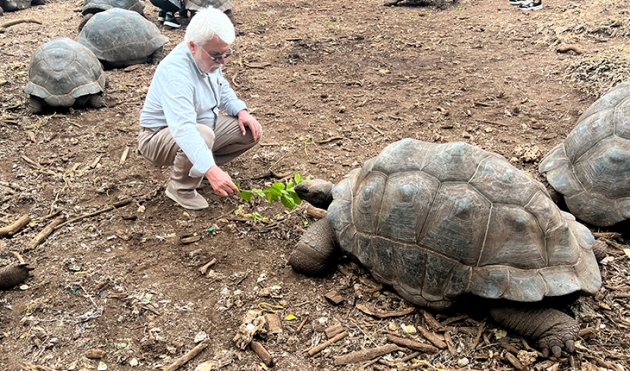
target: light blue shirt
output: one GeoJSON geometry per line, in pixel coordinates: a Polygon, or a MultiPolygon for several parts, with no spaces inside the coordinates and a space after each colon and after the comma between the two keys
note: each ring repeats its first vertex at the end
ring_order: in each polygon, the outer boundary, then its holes
{"type": "Polygon", "coordinates": [[[220,109],[232,116],[236,116],[240,111],[247,108],[245,103],[238,98],[219,68],[215,73],[205,74],[198,68],[186,43],[182,42],[178,45],[159,63],[148,91],[145,103],[140,113],[140,126],[155,129],[168,127],[174,140],[186,155],[193,165],[189,175],[193,177],[203,176],[215,163],[212,153],[197,130],[197,124],[206,125],[213,129],[220,109]]]}

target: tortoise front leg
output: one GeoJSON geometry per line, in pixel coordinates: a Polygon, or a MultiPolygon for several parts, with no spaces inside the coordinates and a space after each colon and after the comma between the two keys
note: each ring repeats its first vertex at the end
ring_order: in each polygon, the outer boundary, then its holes
{"type": "Polygon", "coordinates": [[[40,114],[42,113],[46,110],[47,106],[44,100],[38,97],[31,95],[30,94],[27,110],[29,113],[36,114],[40,114]]]}
{"type": "Polygon", "coordinates": [[[548,357],[551,352],[555,357],[559,358],[563,349],[569,352],[575,352],[575,341],[577,338],[579,330],[579,325],[576,320],[564,313],[556,309],[533,305],[522,304],[524,306],[507,306],[491,308],[490,313],[496,322],[508,329],[512,330],[523,336],[536,340],[538,345],[542,352],[544,357],[548,357]]]}
{"type": "Polygon", "coordinates": [[[149,56],[148,61],[151,64],[159,64],[164,57],[163,47],[160,47],[149,56]]]}
{"type": "Polygon", "coordinates": [[[295,271],[308,275],[319,275],[325,272],[334,261],[337,255],[337,251],[334,236],[334,232],[326,218],[318,221],[308,228],[296,246],[289,259],[289,263],[295,271]]]}

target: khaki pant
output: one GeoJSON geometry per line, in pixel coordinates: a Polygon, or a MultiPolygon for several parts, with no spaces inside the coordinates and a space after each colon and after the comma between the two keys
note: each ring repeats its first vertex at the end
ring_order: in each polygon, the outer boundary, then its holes
{"type": "MultiPolygon", "coordinates": [[[[154,131],[147,129],[141,129],[138,138],[139,150],[143,156],[156,165],[161,166],[173,166],[171,174],[171,188],[177,191],[193,191],[200,186],[203,177],[191,177],[189,173],[193,165],[174,140],[167,126],[166,127],[160,130],[154,131]]],[[[260,138],[254,139],[250,130],[246,126],[246,135],[242,135],[238,123],[238,118],[231,116],[219,115],[214,130],[205,125],[197,125],[197,129],[207,145],[212,151],[216,164],[220,166],[239,156],[258,143],[260,138]]]]}

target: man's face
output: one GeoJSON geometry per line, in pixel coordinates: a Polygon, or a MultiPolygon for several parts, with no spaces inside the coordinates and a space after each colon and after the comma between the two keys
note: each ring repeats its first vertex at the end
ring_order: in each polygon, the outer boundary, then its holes
{"type": "Polygon", "coordinates": [[[205,73],[212,73],[219,69],[221,65],[225,63],[225,58],[229,53],[229,49],[230,45],[226,43],[216,36],[202,44],[197,44],[192,41],[188,41],[188,46],[199,69],[205,73]]]}

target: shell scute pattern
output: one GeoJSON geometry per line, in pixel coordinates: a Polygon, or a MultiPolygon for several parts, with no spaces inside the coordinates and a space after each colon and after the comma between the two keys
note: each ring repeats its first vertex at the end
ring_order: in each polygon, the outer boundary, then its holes
{"type": "Polygon", "coordinates": [[[80,97],[103,92],[106,82],[106,78],[99,61],[90,50],[68,38],[60,38],[49,42],[36,49],[32,56],[29,71],[29,80],[24,89],[26,93],[42,99],[49,105],[53,107],[71,107],[80,97]]]}
{"type": "Polygon", "coordinates": [[[630,81],[618,85],[591,105],[578,120],[577,125],[562,143],[555,147],[541,162],[539,170],[545,175],[550,185],[564,196],[568,209],[578,218],[596,226],[610,226],[630,218],[630,143],[630,81]]]}
{"type": "Polygon", "coordinates": [[[537,301],[548,295],[562,295],[581,290],[592,294],[599,288],[598,267],[591,250],[592,238],[590,231],[557,209],[541,184],[515,168],[501,157],[464,143],[435,144],[406,139],[388,146],[377,158],[367,160],[363,168],[355,170],[333,188],[334,201],[328,208],[327,219],[335,232],[342,251],[353,256],[379,280],[391,285],[405,297],[416,304],[440,309],[448,306],[457,295],[469,293],[488,298],[502,298],[519,301],[537,301]],[[581,272],[577,267],[596,272],[581,272]]]}

